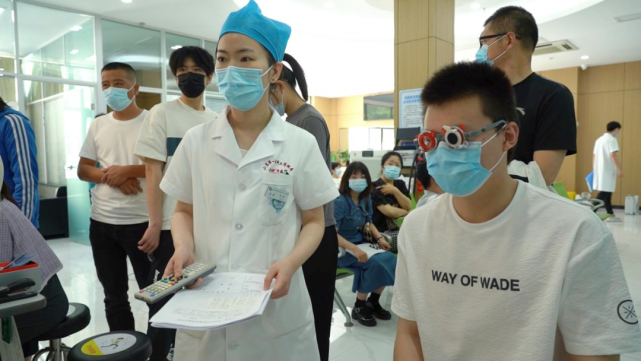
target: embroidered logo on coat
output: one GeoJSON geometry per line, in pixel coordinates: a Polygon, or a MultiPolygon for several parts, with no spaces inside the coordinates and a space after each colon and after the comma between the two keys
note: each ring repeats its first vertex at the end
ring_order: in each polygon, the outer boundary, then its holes
{"type": "Polygon", "coordinates": [[[268,160],[263,166],[263,170],[267,171],[270,173],[278,174],[289,175],[294,171],[294,167],[286,162],[278,160],[268,160]]]}

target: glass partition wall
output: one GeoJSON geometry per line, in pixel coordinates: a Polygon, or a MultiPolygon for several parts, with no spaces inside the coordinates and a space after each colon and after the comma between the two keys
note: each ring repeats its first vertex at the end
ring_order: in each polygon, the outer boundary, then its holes
{"type": "MultiPolygon", "coordinates": [[[[215,41],[127,23],[90,14],[25,1],[0,0],[0,96],[13,107],[23,112],[30,120],[35,133],[38,153],[39,181],[41,188],[66,188],[66,209],[69,221],[69,237],[74,241],[88,244],[89,206],[89,193],[88,184],[79,180],[77,174],[78,154],[90,125],[96,115],[109,111],[103,100],[100,84],[100,70],[104,64],[116,61],[130,64],[136,71],[141,88],[137,101],[142,108],[149,109],[160,102],[179,98],[180,91],[168,66],[170,54],[183,46],[201,46],[213,53],[218,45],[215,41]]],[[[227,105],[218,91],[214,80],[206,91],[204,103],[218,113],[227,105]]],[[[41,212],[41,222],[48,215],[41,212]]]]}

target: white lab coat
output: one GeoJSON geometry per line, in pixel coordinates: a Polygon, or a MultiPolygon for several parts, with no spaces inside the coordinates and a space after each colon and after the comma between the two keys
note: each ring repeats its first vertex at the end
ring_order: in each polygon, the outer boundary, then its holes
{"type": "Polygon", "coordinates": [[[609,133],[606,133],[596,141],[593,152],[595,160],[594,161],[594,168],[593,189],[599,191],[614,192],[616,188],[617,178],[617,170],[611,157],[612,153],[620,151],[616,138],[609,133]]]}
{"type": "MultiPolygon", "coordinates": [[[[266,273],[270,266],[289,255],[293,249],[301,229],[301,211],[319,207],[335,199],[338,192],[313,136],[307,132],[285,122],[274,111],[270,121],[247,154],[243,157],[227,117],[229,107],[216,120],[191,129],[183,139],[161,184],[163,191],[185,203],[193,204],[195,248],[196,261],[214,263],[218,266],[216,272],[243,272],[266,273]],[[288,198],[284,206],[266,197],[268,185],[288,192],[288,198]]],[[[319,361],[311,303],[300,268],[292,277],[289,295],[278,300],[270,300],[262,317],[221,330],[205,331],[178,330],[174,361],[319,361]]]]}

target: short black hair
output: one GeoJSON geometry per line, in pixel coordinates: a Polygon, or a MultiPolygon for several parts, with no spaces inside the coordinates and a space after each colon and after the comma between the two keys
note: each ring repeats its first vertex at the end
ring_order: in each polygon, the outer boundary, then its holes
{"type": "MultiPolygon", "coordinates": [[[[519,126],[519,121],[514,92],[510,81],[502,70],[484,63],[470,62],[461,62],[444,67],[433,76],[424,87],[421,94],[422,101],[426,109],[434,105],[438,106],[470,97],[478,97],[481,103],[483,114],[495,122],[502,119],[508,122],[514,122],[519,126]]],[[[508,162],[513,159],[515,148],[508,150],[508,162]]]]}
{"type": "Polygon", "coordinates": [[[332,170],[336,169],[336,168],[341,166],[342,165],[338,162],[332,162],[331,164],[331,168],[332,170]]]}
{"type": "Polygon", "coordinates": [[[349,182],[350,178],[354,173],[359,172],[365,175],[369,187],[359,194],[359,198],[367,197],[371,194],[372,188],[372,182],[371,177],[369,171],[367,167],[364,163],[356,161],[349,164],[346,169],[342,177],[339,189],[339,193],[342,195],[349,195],[350,193],[349,182]]]}
{"type": "Polygon", "coordinates": [[[10,108],[8,104],[1,98],[3,97],[0,97],[0,111],[4,111],[6,108],[10,108]]]}
{"type": "Polygon", "coordinates": [[[130,78],[131,81],[135,83],[137,82],[136,73],[132,66],[128,64],[120,62],[112,62],[103,66],[101,73],[105,71],[116,70],[124,70],[130,78]]]}
{"type": "Polygon", "coordinates": [[[614,121],[607,123],[607,132],[611,132],[617,129],[623,128],[622,127],[620,123],[615,121],[614,121]]]}
{"type": "Polygon", "coordinates": [[[422,160],[416,164],[417,169],[416,172],[416,177],[420,182],[425,190],[430,187],[432,179],[432,177],[429,173],[429,172],[427,168],[427,164],[425,160],[422,160]]]}
{"type": "Polygon", "coordinates": [[[533,52],[537,45],[539,36],[538,31],[538,27],[532,14],[523,8],[518,6],[507,6],[499,9],[485,21],[484,26],[486,26],[490,23],[493,30],[498,33],[514,32],[522,41],[525,49],[529,49],[533,52]]]}
{"type": "Polygon", "coordinates": [[[189,57],[198,66],[203,69],[208,76],[213,75],[215,67],[214,58],[208,51],[200,47],[192,46],[185,46],[174,51],[170,56],[169,65],[173,75],[176,76],[178,68],[182,66],[189,57]]]}
{"type": "Polygon", "coordinates": [[[383,166],[392,156],[396,156],[400,159],[401,167],[402,169],[403,165],[403,158],[401,154],[397,152],[393,151],[390,151],[383,156],[381,162],[381,166],[383,166]]]}

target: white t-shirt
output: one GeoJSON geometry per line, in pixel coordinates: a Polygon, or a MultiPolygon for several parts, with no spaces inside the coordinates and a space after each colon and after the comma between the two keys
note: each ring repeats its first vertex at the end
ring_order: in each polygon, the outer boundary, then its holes
{"type": "Polygon", "coordinates": [[[611,133],[606,133],[595,142],[593,153],[595,157],[593,187],[594,190],[609,192],[614,192],[616,188],[617,178],[617,170],[615,165],[611,158],[611,153],[620,151],[617,140],[611,133]]]}
{"type": "Polygon", "coordinates": [[[641,334],[613,236],[603,222],[591,211],[559,196],[520,181],[517,191],[509,207],[497,217],[482,224],[467,223],[458,216],[452,204],[452,195],[445,194],[410,213],[404,222],[398,239],[399,253],[392,309],[399,317],[417,322],[425,360],[553,360],[556,331],[560,330],[568,353],[579,355],[607,355],[641,351],[641,334]]]}
{"type": "MultiPolygon", "coordinates": [[[[120,166],[133,165],[144,165],[134,154],[134,150],[140,129],[147,113],[145,109],[139,116],[131,120],[125,121],[116,120],[111,112],[92,121],[79,156],[99,162],[101,170],[114,165],[120,166]]],[[[91,191],[92,197],[91,218],[97,221],[109,224],[122,225],[143,223],[148,221],[148,212],[146,202],[145,179],[139,179],[143,192],[136,195],[125,195],[117,188],[112,188],[105,184],[97,184],[91,191]]]]}
{"type": "MultiPolygon", "coordinates": [[[[143,123],[135,150],[135,154],[143,161],[147,158],[161,161],[166,163],[163,172],[165,174],[172,160],[174,153],[188,130],[203,123],[216,119],[218,114],[207,108],[203,111],[198,111],[183,103],[179,98],[175,100],[159,104],[153,107],[149,112],[143,123]]],[[[176,205],[176,200],[164,192],[163,197],[163,230],[169,230],[176,205]]]]}

